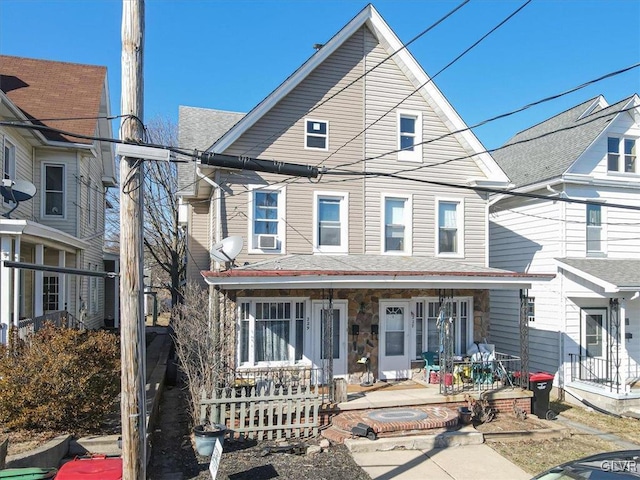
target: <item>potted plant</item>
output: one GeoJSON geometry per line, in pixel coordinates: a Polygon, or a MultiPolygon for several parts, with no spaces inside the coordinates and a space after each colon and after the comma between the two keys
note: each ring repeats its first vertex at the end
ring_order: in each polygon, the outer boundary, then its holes
{"type": "Polygon", "coordinates": [[[175,351],[179,368],[183,376],[189,400],[189,410],[196,448],[201,455],[211,455],[216,438],[222,442],[226,431],[225,425],[207,423],[206,415],[202,415],[200,405],[202,392],[210,393],[224,384],[222,347],[219,333],[215,327],[217,323],[210,313],[208,292],[193,283],[188,283],[183,292],[183,302],[175,306],[172,313],[172,322],[175,351]]]}

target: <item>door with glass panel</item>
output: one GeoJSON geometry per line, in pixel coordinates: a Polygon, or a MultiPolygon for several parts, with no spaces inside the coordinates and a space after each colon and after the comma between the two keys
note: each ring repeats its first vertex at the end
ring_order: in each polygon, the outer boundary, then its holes
{"type": "Polygon", "coordinates": [[[380,330],[381,334],[379,350],[379,378],[385,380],[391,380],[408,378],[410,367],[409,336],[409,301],[388,301],[382,300],[380,303],[380,330]]]}
{"type": "Polygon", "coordinates": [[[333,301],[330,307],[327,302],[313,302],[313,318],[312,322],[313,336],[312,360],[314,369],[323,369],[315,375],[319,383],[325,383],[329,376],[328,370],[330,362],[334,377],[347,377],[346,324],[347,302],[333,301]],[[331,351],[331,357],[328,356],[331,351]]]}
{"type": "Polygon", "coordinates": [[[609,341],[607,308],[597,309],[593,308],[582,310],[581,342],[584,350],[581,363],[580,376],[582,380],[593,381],[604,381],[610,378],[610,368],[608,364],[609,341]]]}

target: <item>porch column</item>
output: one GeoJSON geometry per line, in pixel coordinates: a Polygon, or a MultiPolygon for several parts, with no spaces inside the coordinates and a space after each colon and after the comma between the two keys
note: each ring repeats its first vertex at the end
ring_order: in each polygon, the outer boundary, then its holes
{"type": "MultiPolygon", "coordinates": [[[[35,270],[34,277],[34,317],[42,316],[44,314],[43,305],[43,271],[35,270]]],[[[44,265],[44,244],[37,244],[35,247],[35,263],[38,265],[44,265]]]]}
{"type": "MultiPolygon", "coordinates": [[[[13,324],[17,329],[19,325],[20,309],[20,299],[21,289],[21,285],[20,278],[22,274],[22,270],[18,268],[15,268],[13,274],[13,282],[14,286],[13,293],[13,324]]],[[[15,237],[14,250],[14,262],[20,262],[21,240],[21,236],[15,237]]]]}
{"type": "Polygon", "coordinates": [[[114,325],[116,329],[120,327],[119,323],[120,319],[120,306],[119,302],[120,296],[120,262],[119,257],[114,263],[116,275],[114,281],[115,300],[114,311],[114,325]]]}
{"type": "MultiPolygon", "coordinates": [[[[66,285],[67,275],[59,272],[59,281],[58,310],[67,310],[66,285]]],[[[59,253],[58,266],[62,267],[66,267],[66,252],[62,250],[59,253]]]]}
{"type": "Polygon", "coordinates": [[[8,331],[11,320],[11,270],[4,265],[4,261],[9,261],[11,258],[11,252],[12,240],[10,236],[4,236],[0,238],[0,343],[7,345],[8,339],[8,331]]]}
{"type": "Polygon", "coordinates": [[[621,299],[619,306],[619,342],[617,346],[620,363],[620,381],[623,388],[623,393],[630,393],[630,385],[627,384],[628,370],[628,364],[629,362],[628,357],[626,335],[626,299],[621,299]]]}

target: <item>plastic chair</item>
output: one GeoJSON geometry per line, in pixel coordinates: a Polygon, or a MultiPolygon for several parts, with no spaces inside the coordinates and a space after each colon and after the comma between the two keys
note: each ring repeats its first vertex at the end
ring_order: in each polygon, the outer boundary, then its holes
{"type": "Polygon", "coordinates": [[[427,351],[428,352],[422,352],[422,357],[425,362],[425,372],[428,379],[431,371],[438,372],[440,371],[440,366],[435,364],[436,353],[427,351]]]}

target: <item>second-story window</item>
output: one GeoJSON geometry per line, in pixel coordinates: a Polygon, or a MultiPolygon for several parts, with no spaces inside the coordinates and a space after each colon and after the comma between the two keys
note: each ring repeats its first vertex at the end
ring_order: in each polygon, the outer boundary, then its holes
{"type": "Polygon", "coordinates": [[[448,255],[462,255],[462,222],[463,216],[462,207],[462,203],[458,201],[441,200],[437,202],[437,220],[438,230],[437,253],[448,255]]]}
{"type": "Polygon", "coordinates": [[[383,234],[383,252],[388,253],[410,253],[411,241],[411,220],[410,201],[408,197],[384,196],[383,199],[384,217],[383,234]]]}
{"type": "Polygon", "coordinates": [[[335,253],[345,253],[349,250],[347,245],[348,231],[348,193],[321,193],[315,192],[315,199],[314,218],[315,222],[314,235],[314,246],[316,252],[335,253]]]}
{"type": "Polygon", "coordinates": [[[328,150],[328,122],[319,120],[307,119],[305,121],[305,148],[309,149],[328,150]]]}
{"type": "Polygon", "coordinates": [[[637,173],[636,163],[637,155],[637,140],[629,138],[608,137],[607,146],[607,170],[610,172],[637,173]]]}
{"type": "Polygon", "coordinates": [[[257,253],[282,253],[284,244],[284,208],[285,203],[284,194],[284,189],[280,190],[272,189],[254,189],[252,193],[252,199],[250,207],[250,232],[251,244],[249,247],[250,252],[257,253]]]}
{"type": "Polygon", "coordinates": [[[602,210],[600,205],[587,205],[586,210],[586,249],[587,253],[602,253],[602,210]]]}
{"type": "MultiPolygon", "coordinates": [[[[15,180],[15,170],[16,166],[15,157],[15,147],[9,141],[5,139],[4,141],[3,156],[3,179],[8,180],[15,180]]],[[[3,203],[11,203],[8,201],[3,199],[3,203]]]]}
{"type": "Polygon", "coordinates": [[[65,201],[64,194],[64,165],[58,165],[44,164],[44,216],[64,217],[65,213],[64,208],[65,201]]]}
{"type": "Polygon", "coordinates": [[[422,117],[419,112],[409,111],[399,111],[397,115],[398,134],[398,160],[413,161],[418,162],[422,161],[422,117]]]}

